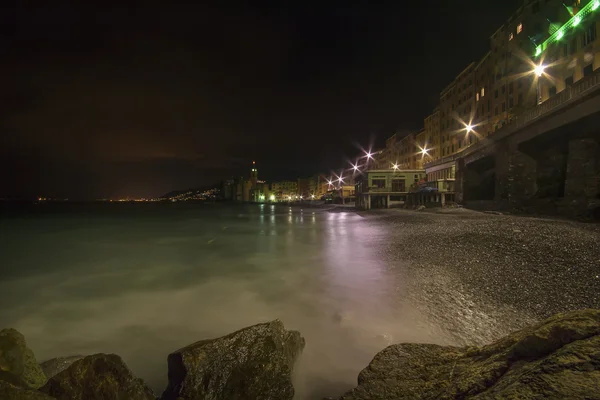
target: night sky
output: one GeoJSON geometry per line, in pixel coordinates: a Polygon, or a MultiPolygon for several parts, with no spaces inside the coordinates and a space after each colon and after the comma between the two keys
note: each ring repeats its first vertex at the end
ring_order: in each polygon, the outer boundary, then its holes
{"type": "Polygon", "coordinates": [[[247,174],[251,160],[256,159],[262,180],[291,179],[348,165],[346,159],[359,153],[357,146],[379,145],[395,131],[418,129],[437,102],[439,93],[468,63],[481,57],[489,47],[489,36],[522,4],[522,0],[384,1],[265,2],[199,1],[195,6],[163,2],[163,6],[125,7],[97,1],[96,6],[55,2],[48,6],[0,9],[0,104],[0,197],[50,196],[89,199],[104,197],[160,195],[171,190],[203,186],[234,175],[247,174]]]}

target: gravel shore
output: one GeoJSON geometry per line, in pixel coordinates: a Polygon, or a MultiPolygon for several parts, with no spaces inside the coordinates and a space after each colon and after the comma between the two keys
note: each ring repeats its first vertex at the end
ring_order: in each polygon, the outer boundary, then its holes
{"type": "Polygon", "coordinates": [[[420,212],[396,209],[360,213],[367,219],[385,220],[393,225],[389,242],[385,247],[388,258],[403,264],[403,274],[410,277],[404,288],[411,302],[432,320],[432,325],[441,326],[457,345],[485,343],[557,312],[586,308],[600,308],[600,225],[562,220],[488,214],[462,209],[452,209],[420,212]]]}

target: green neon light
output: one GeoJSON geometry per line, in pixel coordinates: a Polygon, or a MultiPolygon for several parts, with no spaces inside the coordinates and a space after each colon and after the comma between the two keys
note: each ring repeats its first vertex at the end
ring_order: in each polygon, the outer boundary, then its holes
{"type": "Polygon", "coordinates": [[[570,19],[563,25],[553,34],[548,37],[543,43],[536,47],[535,56],[541,55],[548,47],[552,42],[560,40],[564,35],[565,32],[574,27],[578,25],[583,19],[586,16],[600,7],[600,0],[595,0],[590,2],[579,11],[578,14],[570,19]]]}

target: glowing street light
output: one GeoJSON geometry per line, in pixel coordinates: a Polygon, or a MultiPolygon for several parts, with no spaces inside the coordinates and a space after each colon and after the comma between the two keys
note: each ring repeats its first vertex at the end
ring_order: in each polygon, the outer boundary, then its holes
{"type": "Polygon", "coordinates": [[[311,196],[311,199],[315,199],[315,195],[313,193],[311,196]]]}
{"type": "Polygon", "coordinates": [[[343,176],[341,176],[338,178],[338,182],[343,183],[344,181],[343,180],[343,176]]]}
{"type": "Polygon", "coordinates": [[[541,77],[544,73],[546,66],[542,64],[538,64],[534,69],[534,73],[539,77],[541,77]]]}
{"type": "Polygon", "coordinates": [[[468,124],[467,124],[465,128],[467,133],[467,134],[471,132],[473,129],[472,125],[468,124]]]}
{"type": "Polygon", "coordinates": [[[359,168],[357,164],[351,164],[354,172],[358,172],[359,170],[359,168]]]}
{"type": "Polygon", "coordinates": [[[427,155],[429,150],[425,147],[423,147],[420,152],[423,155],[427,155]]]}
{"type": "Polygon", "coordinates": [[[398,164],[393,164],[392,167],[394,170],[398,170],[399,168],[398,164]]]}

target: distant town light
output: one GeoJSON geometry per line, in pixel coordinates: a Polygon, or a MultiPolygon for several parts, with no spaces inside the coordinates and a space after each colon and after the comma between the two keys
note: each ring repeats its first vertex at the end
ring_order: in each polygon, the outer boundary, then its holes
{"type": "Polygon", "coordinates": [[[546,66],[542,64],[538,64],[534,69],[534,73],[539,77],[541,77],[543,74],[545,70],[546,66]]]}
{"type": "Polygon", "coordinates": [[[315,197],[314,193],[313,195],[312,193],[311,198],[314,199],[315,197]]]}
{"type": "Polygon", "coordinates": [[[273,195],[270,195],[270,199],[271,201],[275,201],[275,195],[271,194],[273,195]]]}

